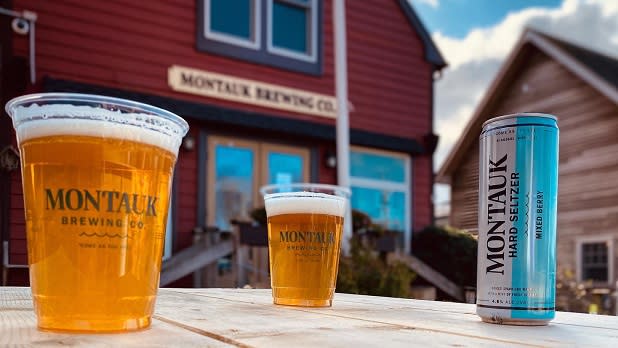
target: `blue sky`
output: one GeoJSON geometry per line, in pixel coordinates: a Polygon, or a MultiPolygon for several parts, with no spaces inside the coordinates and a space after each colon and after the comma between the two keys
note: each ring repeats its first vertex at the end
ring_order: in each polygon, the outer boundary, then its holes
{"type": "MultiPolygon", "coordinates": [[[[434,133],[439,135],[438,147],[434,156],[434,171],[438,170],[453,148],[491,82],[495,77],[506,57],[512,50],[525,28],[531,28],[611,56],[618,57],[618,0],[409,0],[448,64],[434,84],[435,97],[434,112],[434,133]]],[[[436,206],[436,216],[444,215],[448,211],[450,200],[450,189],[447,185],[437,184],[434,189],[434,202],[436,206]]]]}
{"type": "MultiPolygon", "coordinates": [[[[431,32],[440,32],[444,35],[455,38],[464,38],[472,28],[485,28],[494,26],[510,13],[513,13],[530,7],[553,8],[559,7],[563,0],[452,0],[412,0],[413,5],[426,27],[431,32]]],[[[618,1],[618,0],[605,0],[608,1],[618,1]]]]}

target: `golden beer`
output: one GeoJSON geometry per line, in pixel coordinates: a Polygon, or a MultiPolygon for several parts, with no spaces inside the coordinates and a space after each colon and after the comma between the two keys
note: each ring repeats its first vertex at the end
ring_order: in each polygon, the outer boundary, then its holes
{"type": "Polygon", "coordinates": [[[265,201],[268,218],[268,227],[271,285],[275,304],[317,307],[332,305],[332,300],[335,289],[343,227],[346,198],[328,194],[311,192],[290,192],[265,196],[265,201]]]}
{"type": "Polygon", "coordinates": [[[158,286],[171,183],[178,145],[174,142],[166,142],[164,137],[151,130],[122,124],[111,124],[101,121],[73,119],[68,122],[59,115],[58,119],[38,120],[16,127],[20,147],[31,285],[39,327],[44,329],[74,331],[118,331],[135,330],[149,326],[158,286]]]}

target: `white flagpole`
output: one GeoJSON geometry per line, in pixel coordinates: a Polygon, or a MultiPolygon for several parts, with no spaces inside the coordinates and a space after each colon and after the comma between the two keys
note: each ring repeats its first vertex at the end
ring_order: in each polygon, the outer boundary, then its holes
{"type": "MultiPolygon", "coordinates": [[[[345,8],[345,0],[333,0],[333,19],[335,54],[335,75],[337,106],[336,139],[337,153],[337,171],[338,185],[350,188],[349,157],[349,123],[348,100],[347,73],[346,23],[345,8]]],[[[342,249],[345,254],[349,252],[352,233],[351,208],[349,203],[344,220],[344,231],[342,241],[342,249]]]]}

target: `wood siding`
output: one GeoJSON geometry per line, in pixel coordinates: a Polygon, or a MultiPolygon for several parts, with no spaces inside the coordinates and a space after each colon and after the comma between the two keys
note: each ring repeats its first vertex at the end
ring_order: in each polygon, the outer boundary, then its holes
{"type": "Polygon", "coordinates": [[[413,173],[412,176],[412,185],[413,195],[411,199],[413,212],[412,231],[418,231],[433,223],[433,206],[431,201],[433,185],[433,174],[431,156],[418,156],[412,158],[413,173]]]}
{"type": "MultiPolygon", "coordinates": [[[[558,63],[537,50],[533,50],[524,66],[499,98],[500,102],[486,115],[502,115],[524,110],[550,113],[557,116],[560,133],[558,218],[558,265],[560,269],[576,270],[576,239],[592,236],[609,235],[618,240],[618,155],[618,107],[558,63]]],[[[453,176],[451,225],[469,229],[476,228],[478,187],[478,139],[467,151],[463,160],[453,176]]]]}
{"type": "MultiPolygon", "coordinates": [[[[14,0],[14,8],[18,10],[27,9],[37,12],[37,74],[39,78],[46,75],[60,78],[227,107],[277,115],[284,117],[333,124],[330,119],[249,105],[171,91],[167,83],[167,68],[175,64],[334,96],[334,76],[331,1],[323,1],[323,74],[319,76],[307,75],[197,51],[195,45],[196,1],[167,1],[139,2],[123,0],[97,1],[62,0],[54,1],[14,0]]],[[[408,21],[396,0],[370,0],[347,2],[349,95],[354,108],[350,118],[351,127],[409,138],[417,138],[429,132],[431,123],[430,113],[432,70],[430,64],[425,61],[422,42],[408,21]]],[[[14,42],[15,54],[28,56],[28,37],[16,36],[14,42]]]]}
{"type": "MultiPolygon", "coordinates": [[[[175,64],[334,96],[334,69],[331,1],[323,0],[322,13],[323,74],[319,76],[308,75],[196,51],[196,1],[177,0],[141,2],[122,0],[96,1],[64,0],[50,1],[28,0],[13,0],[13,9],[35,11],[38,15],[36,26],[36,65],[38,82],[29,92],[37,92],[44,76],[161,96],[295,119],[334,125],[332,119],[283,111],[172,91],[167,82],[167,68],[175,64]]],[[[347,1],[349,94],[353,109],[350,115],[350,125],[354,128],[422,141],[424,135],[432,132],[431,108],[432,68],[424,59],[424,48],[421,40],[408,21],[397,0],[347,1]]],[[[199,197],[197,151],[180,151],[175,173],[174,220],[174,249],[179,250],[191,244],[193,227],[204,223],[198,220],[197,206],[199,197]]],[[[431,197],[432,189],[431,153],[413,158],[413,229],[419,229],[431,223],[432,213],[431,197]]],[[[21,206],[22,196],[20,183],[15,179],[12,186],[11,229],[12,240],[11,261],[26,262],[25,234],[21,206]]],[[[28,57],[28,37],[14,35],[13,49],[17,56],[28,57]]],[[[222,126],[191,122],[193,135],[199,148],[199,129],[212,130],[222,126]]],[[[320,182],[335,182],[335,170],[319,167],[320,182]]],[[[334,148],[334,143],[319,147],[321,156],[318,163],[322,166],[325,148],[334,148]]],[[[248,135],[247,130],[239,130],[240,135],[248,135]]],[[[200,115],[181,115],[188,118],[200,115]]]]}
{"type": "MultiPolygon", "coordinates": [[[[16,265],[24,265],[28,264],[27,248],[26,241],[26,232],[21,177],[21,172],[18,170],[10,172],[11,187],[9,216],[9,234],[8,238],[9,244],[9,263],[16,265]]],[[[8,270],[8,285],[19,285],[26,286],[29,284],[28,273],[26,269],[13,268],[8,270]]]]}
{"type": "Polygon", "coordinates": [[[479,169],[479,160],[478,139],[471,148],[465,155],[461,165],[454,174],[451,186],[451,211],[449,224],[456,227],[467,230],[473,234],[477,234],[478,224],[478,193],[479,181],[478,177],[479,169]]]}
{"type": "MultiPolygon", "coordinates": [[[[173,219],[174,233],[173,248],[174,252],[178,251],[191,245],[193,241],[193,236],[192,231],[197,226],[204,225],[206,222],[199,222],[197,216],[197,195],[202,193],[197,193],[198,171],[198,151],[194,150],[190,151],[185,151],[181,149],[175,169],[173,205],[173,219]]],[[[206,146],[206,144],[200,144],[199,127],[194,127],[189,130],[196,142],[195,150],[200,146],[206,146]]]]}
{"type": "Polygon", "coordinates": [[[385,0],[346,1],[347,32],[349,95],[354,109],[350,114],[350,127],[408,138],[416,138],[421,142],[421,137],[431,131],[431,102],[432,70],[428,63],[423,59],[424,53],[421,39],[408,22],[397,1],[385,0]]]}
{"type": "MultiPolygon", "coordinates": [[[[324,63],[322,76],[311,76],[208,53],[196,51],[196,1],[160,1],[140,2],[123,0],[95,1],[63,0],[55,1],[16,0],[14,6],[17,10],[26,9],[37,12],[37,73],[39,78],[45,75],[76,81],[165,96],[225,107],[267,113],[286,117],[327,123],[332,121],[318,117],[241,104],[222,100],[171,91],[167,81],[167,69],[174,64],[316,92],[332,95],[334,90],[331,18],[330,2],[326,1],[323,7],[324,63]]],[[[27,56],[28,42],[26,37],[15,37],[14,44],[16,54],[27,56]]]]}

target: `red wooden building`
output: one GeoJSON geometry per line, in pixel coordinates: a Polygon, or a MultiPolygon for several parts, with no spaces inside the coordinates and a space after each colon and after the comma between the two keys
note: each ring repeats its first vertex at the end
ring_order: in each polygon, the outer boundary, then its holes
{"type": "MultiPolygon", "coordinates": [[[[10,15],[0,15],[1,74],[0,99],[2,105],[13,96],[35,92],[75,92],[108,95],[145,102],[173,111],[188,120],[192,129],[181,147],[174,182],[166,257],[192,244],[193,227],[208,225],[228,230],[230,218],[248,218],[248,211],[262,203],[256,188],[266,183],[306,181],[335,183],[335,115],[332,4],[330,0],[238,0],[156,1],[0,0],[0,7],[23,14],[25,9],[37,15],[27,34],[18,33],[25,22],[15,22],[10,15]]],[[[346,2],[350,117],[352,205],[388,228],[401,231],[409,245],[412,232],[432,223],[432,157],[438,137],[433,132],[433,75],[446,64],[407,0],[375,0],[346,2]]],[[[27,263],[20,171],[6,165],[0,169],[0,236],[7,246],[3,256],[7,265],[22,265],[27,263]]],[[[14,157],[14,136],[8,116],[0,117],[0,148],[7,163],[14,157]]],[[[12,268],[8,270],[8,284],[26,284],[26,269],[12,268]]]]}

